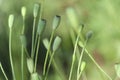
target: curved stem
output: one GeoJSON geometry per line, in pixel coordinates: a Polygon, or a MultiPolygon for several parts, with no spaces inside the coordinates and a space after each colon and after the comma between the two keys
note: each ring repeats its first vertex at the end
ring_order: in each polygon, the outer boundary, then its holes
{"type": "Polygon", "coordinates": [[[81,63],[82,61],[83,53],[84,53],[87,42],[87,40],[86,40],[83,48],[81,52],[81,54],[79,60],[77,72],[77,80],[79,80],[80,76],[82,72],[80,70],[81,63]]]}
{"type": "Polygon", "coordinates": [[[35,30],[36,18],[35,16],[33,23],[33,27],[32,31],[33,29],[32,34],[32,40],[31,53],[31,57],[34,58],[34,51],[33,53],[34,47],[34,42],[35,30]]]}
{"type": "Polygon", "coordinates": [[[39,34],[38,40],[36,53],[35,62],[34,72],[36,72],[36,68],[37,64],[38,54],[40,42],[40,36],[39,34]]]}
{"type": "Polygon", "coordinates": [[[45,80],[47,79],[48,71],[49,73],[50,66],[52,62],[55,52],[53,52],[50,59],[48,66],[46,73],[45,80]]]}
{"type": "Polygon", "coordinates": [[[12,53],[11,48],[11,44],[12,32],[12,28],[10,28],[9,39],[9,54],[11,66],[12,72],[13,80],[16,80],[14,68],[13,64],[12,53]]]}
{"type": "Polygon", "coordinates": [[[87,50],[85,47],[85,51],[90,58],[100,71],[103,72],[106,76],[106,78],[107,76],[109,80],[112,80],[112,78],[104,71],[94,59],[87,50]]]}
{"type": "Polygon", "coordinates": [[[6,80],[8,80],[8,77],[7,77],[5,72],[3,68],[1,63],[0,62],[0,67],[4,76],[6,80]]]}
{"type": "Polygon", "coordinates": [[[80,30],[75,43],[74,50],[72,58],[72,62],[70,72],[69,76],[69,80],[71,80],[72,72],[73,72],[73,68],[75,61],[75,54],[77,49],[77,45],[79,40],[81,29],[80,30]]]}
{"type": "MultiPolygon", "coordinates": [[[[37,44],[38,39],[38,35],[36,34],[34,47],[33,52],[34,53],[35,53],[35,51],[37,44]]],[[[36,55],[32,56],[34,57],[36,55]]]]}
{"type": "Polygon", "coordinates": [[[52,32],[49,45],[48,48],[45,59],[44,63],[43,72],[43,76],[45,76],[46,66],[48,58],[48,55],[50,51],[50,47],[53,39],[54,33],[54,31],[52,31],[52,32]]]}

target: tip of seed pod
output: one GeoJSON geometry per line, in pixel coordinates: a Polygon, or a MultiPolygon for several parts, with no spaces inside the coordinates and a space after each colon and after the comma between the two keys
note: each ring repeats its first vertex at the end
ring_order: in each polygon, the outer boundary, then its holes
{"type": "Polygon", "coordinates": [[[83,43],[80,41],[78,42],[80,43],[78,43],[80,47],[84,47],[83,43]]]}
{"type": "Polygon", "coordinates": [[[53,46],[53,51],[56,51],[58,49],[61,42],[61,38],[58,36],[57,36],[54,41],[53,46]]]}
{"type": "Polygon", "coordinates": [[[41,4],[38,3],[34,4],[33,16],[36,17],[37,17],[40,7],[40,5],[41,4]]]}
{"type": "Polygon", "coordinates": [[[38,23],[38,27],[37,32],[40,36],[43,31],[46,25],[46,20],[44,19],[40,19],[38,23]]]}
{"type": "Polygon", "coordinates": [[[83,31],[84,25],[84,24],[80,24],[79,27],[80,32],[82,29],[83,31]]]}
{"type": "Polygon", "coordinates": [[[119,78],[120,76],[120,63],[116,63],[118,64],[115,64],[114,68],[115,66],[115,69],[116,73],[119,78]]]}
{"type": "Polygon", "coordinates": [[[21,13],[24,18],[26,14],[26,7],[24,5],[21,9],[21,13]]]}
{"type": "Polygon", "coordinates": [[[86,66],[86,62],[84,61],[82,61],[81,67],[81,71],[83,71],[84,70],[86,66]]]}
{"type": "Polygon", "coordinates": [[[33,73],[34,69],[34,62],[32,58],[27,58],[27,67],[29,72],[32,73],[33,73]]]}
{"type": "Polygon", "coordinates": [[[82,30],[84,28],[84,24],[81,24],[82,30]]]}
{"type": "Polygon", "coordinates": [[[56,15],[53,20],[53,30],[57,29],[58,25],[59,26],[61,19],[61,17],[57,15],[56,15]]]}
{"type": "Polygon", "coordinates": [[[89,31],[88,33],[87,31],[86,38],[86,39],[90,39],[92,37],[93,33],[93,31],[89,31]]]}
{"type": "Polygon", "coordinates": [[[8,25],[10,29],[13,25],[14,19],[14,15],[12,14],[10,14],[8,20],[8,25]]]}
{"type": "Polygon", "coordinates": [[[76,15],[76,13],[74,9],[75,8],[69,7],[66,9],[66,13],[70,23],[73,28],[76,28],[78,25],[79,24],[78,19],[76,15]]]}
{"type": "Polygon", "coordinates": [[[45,38],[44,40],[43,38],[43,43],[46,49],[48,49],[49,45],[49,42],[47,38],[45,38]]]}
{"type": "Polygon", "coordinates": [[[40,80],[40,78],[37,72],[33,73],[31,75],[31,80],[40,80]]]}

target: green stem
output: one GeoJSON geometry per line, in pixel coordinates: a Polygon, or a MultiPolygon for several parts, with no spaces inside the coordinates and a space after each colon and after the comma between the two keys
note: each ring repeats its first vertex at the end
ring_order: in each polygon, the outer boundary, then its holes
{"type": "Polygon", "coordinates": [[[106,76],[106,78],[107,76],[109,80],[112,80],[112,78],[104,71],[94,59],[87,50],[86,48],[85,51],[90,58],[100,71],[104,73],[106,76]]]}
{"type": "MultiPolygon", "coordinates": [[[[24,46],[22,44],[21,49],[21,70],[22,80],[24,80],[24,46]]],[[[25,18],[23,16],[23,28],[21,33],[24,34],[25,28],[25,18]]]]}
{"type": "MultiPolygon", "coordinates": [[[[34,47],[33,52],[34,53],[35,53],[35,50],[37,45],[38,35],[36,34],[34,47]]],[[[34,57],[35,55],[32,56],[34,57]]]]}
{"type": "MultiPolygon", "coordinates": [[[[54,68],[61,78],[62,80],[66,80],[65,75],[66,74],[64,74],[62,69],[59,68],[61,67],[57,67],[60,65],[56,64],[56,61],[53,57],[52,64],[54,68]]],[[[52,55],[51,50],[49,55],[51,58],[51,54],[52,55]]]]}
{"type": "Polygon", "coordinates": [[[82,71],[81,70],[78,76],[77,80],[79,80],[80,76],[82,75],[82,71]]]}
{"type": "Polygon", "coordinates": [[[33,27],[32,31],[33,29],[32,34],[32,42],[31,53],[31,57],[34,58],[34,51],[33,53],[34,47],[34,42],[35,30],[36,18],[35,16],[34,19],[33,23],[33,27]]]}
{"type": "Polygon", "coordinates": [[[71,80],[72,73],[75,60],[75,55],[73,55],[72,59],[72,63],[69,76],[69,80],[71,80]]]}
{"type": "Polygon", "coordinates": [[[46,73],[45,80],[47,80],[47,76],[50,68],[50,66],[52,62],[55,52],[53,52],[50,59],[48,66],[46,73]]]}
{"type": "Polygon", "coordinates": [[[0,62],[0,67],[4,76],[6,80],[8,80],[8,77],[7,77],[5,72],[3,68],[1,63],[0,62]]]}
{"type": "Polygon", "coordinates": [[[21,68],[22,80],[24,80],[24,48],[22,44],[21,51],[21,68]]]}
{"type": "MultiPolygon", "coordinates": [[[[70,34],[72,41],[73,46],[75,43],[75,34],[73,30],[74,29],[70,29],[70,34]]],[[[80,52],[77,44],[76,54],[77,53],[76,55],[77,57],[78,62],[79,60],[80,53],[79,55],[80,52]]]]}
{"type": "Polygon", "coordinates": [[[54,34],[54,30],[53,29],[51,36],[50,41],[46,55],[44,64],[43,71],[43,76],[45,76],[46,66],[48,57],[49,51],[50,53],[50,48],[53,38],[54,34]]]}
{"type": "Polygon", "coordinates": [[[26,48],[25,47],[26,56],[30,58],[29,54],[26,48]]]}
{"type": "Polygon", "coordinates": [[[36,68],[37,64],[38,54],[40,42],[40,36],[39,34],[38,40],[36,53],[35,62],[34,72],[36,72],[36,68]]]}
{"type": "Polygon", "coordinates": [[[69,76],[69,80],[71,80],[72,72],[73,72],[73,68],[75,61],[75,54],[77,49],[77,45],[79,40],[81,29],[80,30],[75,43],[74,50],[72,58],[72,63],[69,76]]]}
{"type": "Polygon", "coordinates": [[[9,54],[11,66],[12,72],[13,80],[16,80],[14,68],[13,64],[12,53],[11,48],[11,44],[12,32],[12,28],[10,28],[9,39],[9,54]]]}
{"type": "Polygon", "coordinates": [[[85,49],[87,42],[87,40],[86,40],[83,48],[81,52],[81,54],[79,60],[77,72],[77,80],[79,80],[80,76],[82,72],[81,73],[80,68],[82,60],[82,59],[85,49]]]}

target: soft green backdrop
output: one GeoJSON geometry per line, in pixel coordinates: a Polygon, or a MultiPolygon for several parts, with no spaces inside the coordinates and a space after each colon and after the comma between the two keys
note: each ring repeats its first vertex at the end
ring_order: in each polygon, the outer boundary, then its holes
{"type": "MultiPolygon", "coordinates": [[[[44,32],[43,37],[43,38],[48,37],[50,36],[51,30],[52,20],[55,15],[60,15],[62,19],[59,27],[57,30],[56,35],[60,35],[62,37],[63,41],[61,47],[62,47],[60,51],[54,56],[58,59],[59,65],[63,66],[63,70],[65,70],[65,77],[69,78],[68,77],[71,61],[73,49],[73,46],[69,35],[69,31],[72,25],[67,17],[66,10],[67,8],[71,7],[74,9],[77,22],[85,24],[85,27],[83,31],[84,36],[87,31],[92,30],[94,34],[90,41],[88,43],[87,47],[96,60],[100,65],[112,78],[116,77],[114,66],[115,63],[120,62],[120,8],[119,10],[120,4],[120,0],[45,0],[44,8],[42,18],[46,19],[47,21],[47,26],[44,32]]],[[[9,78],[10,76],[11,78],[11,74],[8,50],[8,36],[9,32],[8,25],[8,17],[11,13],[15,14],[15,23],[13,28],[12,47],[15,69],[18,79],[20,80],[20,48],[19,50],[20,46],[19,36],[22,25],[22,20],[21,13],[20,11],[22,6],[26,6],[27,7],[26,26],[26,33],[28,42],[28,46],[30,46],[31,38],[31,33],[33,17],[32,13],[33,7],[35,2],[42,2],[42,0],[0,0],[0,60],[9,78]]],[[[85,71],[87,76],[88,80],[101,80],[101,78],[100,74],[98,70],[86,55],[85,59],[87,62],[87,66],[85,71]]],[[[40,56],[44,57],[45,56],[45,52],[44,50],[43,53],[39,56],[40,60],[39,58],[40,63],[39,64],[40,68],[38,70],[41,74],[42,70],[43,58],[40,56]]],[[[50,76],[49,74],[49,80],[61,80],[61,78],[55,73],[52,74],[52,71],[50,76]]],[[[0,80],[2,79],[2,73],[0,73],[0,80]]],[[[30,51],[30,47],[28,47],[28,51],[30,51]]],[[[41,47],[43,46],[42,44],[41,47]]]]}

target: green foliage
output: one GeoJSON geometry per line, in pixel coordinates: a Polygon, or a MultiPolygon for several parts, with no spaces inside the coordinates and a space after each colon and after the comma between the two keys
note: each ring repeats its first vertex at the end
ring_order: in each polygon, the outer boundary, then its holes
{"type": "Polygon", "coordinates": [[[16,80],[27,80],[32,79],[31,76],[39,80],[38,76],[40,76],[44,79],[53,80],[68,80],[69,75],[71,74],[71,80],[80,79],[84,79],[86,78],[90,80],[96,80],[107,79],[111,80],[116,75],[119,79],[119,64],[115,64],[115,71],[113,72],[113,63],[119,62],[120,58],[120,46],[119,37],[120,33],[119,28],[120,25],[119,20],[120,19],[119,14],[120,13],[119,6],[119,0],[92,0],[94,1],[84,0],[73,1],[71,0],[62,1],[57,0],[43,1],[45,0],[37,1],[24,1],[26,0],[17,1],[1,0],[0,3],[1,16],[0,23],[0,45],[1,43],[0,51],[0,62],[2,63],[1,68],[3,72],[0,75],[0,79],[4,80],[5,73],[9,80],[9,76],[14,77],[15,75],[16,80]],[[10,34],[9,43],[9,49],[10,63],[11,67],[7,68],[7,69],[3,66],[8,65],[9,61],[7,49],[8,43],[8,38],[7,34],[10,34]],[[55,40],[55,36],[61,36],[62,39],[61,46],[55,40]],[[30,58],[34,67],[30,68],[31,63],[26,61],[30,58]],[[84,69],[82,67],[84,63],[85,60],[86,65],[84,69]],[[7,26],[6,22],[8,17],[8,24],[9,28],[7,26]],[[31,26],[33,24],[33,30],[31,33],[31,26]],[[10,74],[6,71],[10,71],[11,69],[12,74],[10,74]],[[78,70],[79,58],[80,60],[80,65],[78,70]],[[81,23],[85,26],[83,30],[81,23]],[[44,48],[41,42],[43,40],[44,48]],[[32,4],[35,2],[41,2],[39,3],[32,4]],[[7,32],[11,28],[10,33],[7,32]],[[89,38],[89,42],[85,41],[89,38]],[[54,5],[49,3],[54,2],[54,5]],[[32,40],[30,39],[32,34],[32,40]],[[21,16],[20,13],[20,8],[21,10],[21,16]],[[102,75],[99,74],[99,70],[100,72],[102,75]],[[45,60],[43,59],[45,55],[45,60]],[[81,72],[81,67],[83,70],[81,72]],[[69,72],[71,68],[71,73],[69,72]],[[33,16],[30,15],[33,13],[33,16]],[[61,15],[59,16],[55,14],[61,15]],[[32,19],[34,16],[34,20],[32,19]],[[53,17],[53,21],[51,21],[52,19],[53,17]],[[13,25],[14,23],[14,27],[12,27],[13,25]],[[45,25],[47,26],[45,29],[45,25]],[[91,36],[92,34],[92,38],[90,38],[91,36]],[[15,13],[13,14],[10,13],[15,13]],[[93,30],[91,31],[88,30],[93,30]],[[20,35],[20,40],[19,38],[20,35]]]}

